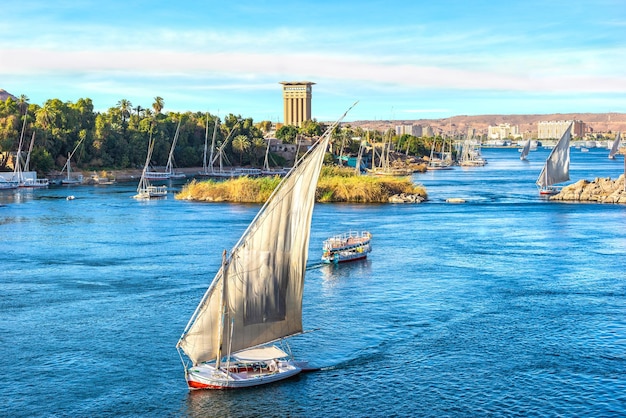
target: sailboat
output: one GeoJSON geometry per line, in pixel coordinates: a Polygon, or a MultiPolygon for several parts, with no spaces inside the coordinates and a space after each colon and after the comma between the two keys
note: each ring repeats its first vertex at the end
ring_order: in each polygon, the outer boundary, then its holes
{"type": "Polygon", "coordinates": [[[521,150],[520,159],[521,160],[523,161],[526,160],[528,155],[530,151],[531,141],[532,140],[528,139],[521,150]]]}
{"type": "Polygon", "coordinates": [[[192,316],[177,344],[177,348],[185,369],[185,376],[190,389],[219,389],[251,387],[279,381],[297,375],[306,368],[306,364],[293,359],[285,339],[303,332],[302,321],[302,300],[312,216],[318,179],[332,132],[349,110],[328,129],[320,139],[285,176],[230,252],[223,251],[222,265],[192,316]]]}
{"type": "Polygon", "coordinates": [[[536,183],[539,188],[540,195],[551,195],[560,192],[560,187],[553,185],[564,182],[570,179],[569,174],[570,152],[571,128],[571,123],[552,150],[545,163],[536,183]]]}
{"type": "Polygon", "coordinates": [[[47,187],[49,182],[48,179],[41,179],[37,178],[37,173],[34,171],[29,171],[30,156],[33,149],[35,137],[35,132],[33,131],[26,159],[22,167],[22,150],[24,143],[24,135],[26,126],[27,112],[24,116],[24,120],[14,164],[14,170],[12,179],[12,182],[17,182],[18,187],[28,187],[32,188],[39,187],[47,187]]]}
{"type": "Polygon", "coordinates": [[[30,156],[32,152],[34,144],[35,137],[35,133],[33,131],[26,160],[22,174],[22,179],[23,179],[20,183],[20,187],[35,188],[39,188],[48,187],[50,181],[46,178],[37,178],[37,171],[30,171],[29,165],[30,161],[30,156]]]}
{"type": "Polygon", "coordinates": [[[621,138],[620,137],[621,132],[618,132],[614,141],[613,142],[608,158],[611,159],[615,159],[615,156],[619,150],[621,138]]]}
{"type": "Polygon", "coordinates": [[[151,185],[149,180],[146,175],[148,171],[149,166],[154,147],[154,141],[151,129],[146,160],[137,189],[137,194],[133,197],[137,199],[147,199],[163,197],[167,196],[167,186],[163,185],[159,186],[155,186],[151,185]]]}
{"type": "Polygon", "coordinates": [[[451,159],[443,159],[446,157],[445,148],[445,138],[442,144],[441,151],[439,154],[439,158],[435,158],[435,145],[436,141],[434,139],[431,145],[431,149],[430,156],[427,169],[430,170],[447,170],[452,169],[451,159]]]}
{"type": "Polygon", "coordinates": [[[83,180],[83,175],[80,173],[75,176],[72,175],[71,170],[71,158],[75,153],[82,142],[84,138],[80,140],[71,153],[68,153],[68,158],[65,165],[61,171],[66,171],[66,177],[61,180],[61,184],[66,185],[72,185],[81,184],[83,180]]]}
{"type": "Polygon", "coordinates": [[[173,163],[174,165],[174,159],[173,155],[175,148],[179,135],[182,118],[178,123],[174,138],[170,150],[167,163],[164,171],[153,171],[147,170],[145,174],[146,178],[150,180],[165,180],[175,178],[184,178],[187,176],[183,173],[177,172],[174,171],[173,163]]]}
{"type": "Polygon", "coordinates": [[[376,175],[389,176],[410,176],[413,172],[410,168],[394,166],[391,163],[390,154],[392,146],[391,133],[385,138],[384,138],[378,167],[374,168],[375,151],[375,147],[373,147],[372,156],[372,173],[376,175]]]}
{"type": "Polygon", "coordinates": [[[459,161],[459,166],[471,167],[484,166],[488,162],[481,156],[481,147],[480,140],[476,141],[472,138],[467,138],[464,142],[462,148],[461,157],[459,161]]]}

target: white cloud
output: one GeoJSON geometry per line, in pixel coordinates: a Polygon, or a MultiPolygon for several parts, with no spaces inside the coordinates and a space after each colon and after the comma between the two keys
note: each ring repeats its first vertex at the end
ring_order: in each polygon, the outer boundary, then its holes
{"type": "Polygon", "coordinates": [[[90,74],[105,74],[137,76],[152,78],[167,77],[191,78],[212,76],[230,78],[252,83],[269,79],[327,79],[342,80],[348,83],[366,83],[389,89],[440,89],[563,92],[575,90],[581,92],[626,92],[626,77],[594,75],[592,69],[580,73],[567,67],[555,69],[551,63],[544,67],[536,66],[527,71],[523,70],[499,72],[497,67],[493,71],[410,64],[385,62],[376,62],[358,57],[332,55],[292,54],[285,55],[234,53],[197,53],[166,51],[56,51],[36,49],[5,50],[0,50],[0,57],[11,57],[0,62],[0,74],[90,74]]]}

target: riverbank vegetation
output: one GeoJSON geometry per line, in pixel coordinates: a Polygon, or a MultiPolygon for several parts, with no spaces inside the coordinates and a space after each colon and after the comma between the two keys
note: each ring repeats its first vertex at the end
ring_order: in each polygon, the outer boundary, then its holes
{"type": "MultiPolygon", "coordinates": [[[[35,135],[34,146],[30,156],[30,167],[44,177],[61,169],[77,144],[81,143],[72,157],[73,169],[87,171],[140,169],[145,161],[148,142],[151,132],[155,140],[152,162],[152,166],[164,166],[179,122],[180,131],[174,155],[175,164],[179,168],[203,166],[206,136],[211,140],[215,131],[216,148],[223,147],[223,165],[263,166],[267,145],[266,137],[271,135],[288,144],[300,143],[300,139],[315,138],[327,128],[322,122],[308,121],[301,127],[287,126],[277,127],[270,121],[255,122],[240,115],[230,114],[223,117],[203,112],[164,112],[165,103],[163,98],[155,96],[153,104],[132,104],[129,100],[121,99],[116,106],[104,111],[96,111],[90,98],[82,98],[74,102],[49,99],[42,106],[28,102],[29,98],[23,95],[0,101],[0,171],[12,171],[16,152],[22,137],[22,152],[26,152],[30,138],[35,135]]],[[[397,150],[393,159],[405,156],[420,159],[429,154],[433,141],[442,144],[442,138],[419,138],[408,135],[396,135],[392,129],[385,132],[369,131],[343,123],[333,131],[332,148],[335,160],[357,155],[363,146],[363,162],[369,167],[379,163],[384,150],[397,150]]],[[[269,153],[270,166],[287,166],[291,163],[277,154],[269,153]]]]}
{"type": "MultiPolygon", "coordinates": [[[[426,190],[421,186],[414,185],[408,177],[358,175],[351,169],[334,166],[324,166],[318,183],[316,201],[321,202],[383,203],[388,203],[390,196],[402,194],[420,195],[423,199],[427,197],[426,190]]],[[[222,181],[209,180],[205,181],[193,181],[184,186],[180,193],[176,194],[176,199],[212,202],[264,203],[281,180],[278,176],[257,178],[243,177],[222,181]]]]}

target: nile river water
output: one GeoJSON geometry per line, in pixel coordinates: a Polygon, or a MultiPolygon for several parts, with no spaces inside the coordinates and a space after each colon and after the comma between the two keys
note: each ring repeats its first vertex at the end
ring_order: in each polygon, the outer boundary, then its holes
{"type": "MultiPolygon", "coordinates": [[[[136,183],[0,192],[0,347],[0,415],[11,417],[61,416],[254,417],[562,416],[626,416],[626,205],[550,202],[539,197],[534,182],[549,151],[541,149],[530,154],[530,162],[521,162],[516,149],[485,149],[488,166],[414,174],[413,180],[426,186],[430,201],[416,205],[319,204],[315,207],[304,299],[304,327],[315,331],[290,340],[295,355],[323,369],[281,383],[233,392],[188,391],[175,343],[219,265],[223,248],[231,249],[258,209],[259,205],[205,204],[167,199],[147,202],[132,200],[136,183]],[[366,261],[337,266],[317,266],[324,238],[350,230],[367,230],[373,233],[373,250],[366,261]],[[451,197],[466,199],[464,204],[445,203],[451,197]]],[[[623,157],[609,162],[606,149],[584,153],[572,147],[571,179],[619,176],[623,171],[623,157]]]]}

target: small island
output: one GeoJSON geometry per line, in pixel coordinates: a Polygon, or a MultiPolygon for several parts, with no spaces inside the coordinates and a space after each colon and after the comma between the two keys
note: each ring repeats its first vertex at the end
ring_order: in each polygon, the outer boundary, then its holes
{"type": "Polygon", "coordinates": [[[597,178],[591,182],[584,179],[570,185],[563,187],[559,193],[550,197],[550,200],[587,202],[610,203],[626,203],[626,192],[624,182],[624,175],[622,174],[618,179],[614,180],[610,178],[597,178]]]}
{"type": "MultiPolygon", "coordinates": [[[[321,173],[317,188],[316,201],[324,203],[338,202],[353,203],[419,203],[427,199],[427,193],[423,186],[413,184],[409,177],[357,175],[353,169],[334,166],[324,166],[321,173]]],[[[193,181],[187,184],[183,188],[175,197],[176,199],[209,202],[264,203],[281,180],[279,176],[254,178],[245,176],[224,181],[193,181]]]]}

